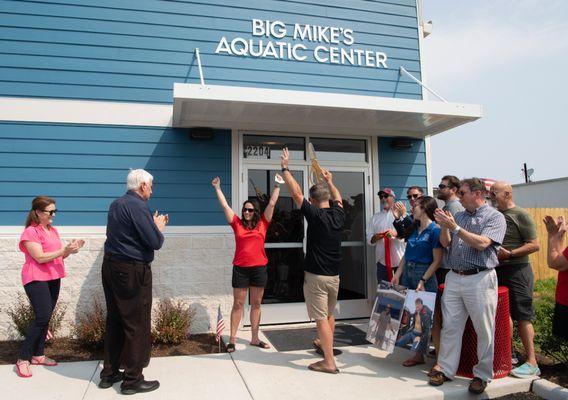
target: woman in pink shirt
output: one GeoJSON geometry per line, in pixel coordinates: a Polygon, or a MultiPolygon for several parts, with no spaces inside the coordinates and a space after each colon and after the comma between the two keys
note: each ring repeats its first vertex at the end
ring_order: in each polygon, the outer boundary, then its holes
{"type": "Polygon", "coordinates": [[[73,253],[77,253],[84,244],[84,240],[75,240],[63,247],[57,231],[52,225],[54,216],[57,211],[55,207],[55,200],[45,196],[41,196],[34,199],[26,221],[26,227],[20,238],[19,248],[25,255],[25,260],[22,270],[22,282],[35,314],[35,320],[31,323],[21,348],[19,358],[16,364],[17,372],[20,377],[31,377],[30,364],[37,365],[54,366],[58,363],[44,355],[45,340],[50,320],[58,298],[61,278],[65,276],[65,272],[63,259],[73,253]]]}

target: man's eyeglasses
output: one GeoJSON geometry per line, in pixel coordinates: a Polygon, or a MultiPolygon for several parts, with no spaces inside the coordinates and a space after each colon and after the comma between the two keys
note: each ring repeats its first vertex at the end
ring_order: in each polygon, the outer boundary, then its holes
{"type": "Polygon", "coordinates": [[[382,194],[378,196],[380,200],[381,199],[387,199],[389,196],[390,195],[382,194]]]}
{"type": "Polygon", "coordinates": [[[253,208],[243,208],[243,212],[245,212],[254,213],[255,209],[253,208]]]}
{"type": "Polygon", "coordinates": [[[414,199],[414,200],[419,198],[420,196],[421,198],[421,194],[408,194],[407,197],[408,200],[413,199],[414,199]]]}
{"type": "Polygon", "coordinates": [[[460,196],[464,196],[466,194],[471,192],[465,192],[461,190],[456,193],[460,196]]]}
{"type": "Polygon", "coordinates": [[[490,191],[489,193],[491,197],[497,197],[498,192],[494,191],[490,191]]]}
{"type": "Polygon", "coordinates": [[[58,212],[58,210],[56,209],[52,210],[41,210],[41,212],[46,213],[47,213],[51,216],[52,216],[58,212]]]}
{"type": "Polygon", "coordinates": [[[438,186],[439,189],[441,190],[447,188],[451,188],[449,187],[451,186],[447,185],[440,183],[438,186]]]}

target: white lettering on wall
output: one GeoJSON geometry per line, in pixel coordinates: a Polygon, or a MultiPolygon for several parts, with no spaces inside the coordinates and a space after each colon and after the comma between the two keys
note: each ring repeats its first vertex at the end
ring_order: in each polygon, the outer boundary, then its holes
{"type": "Polygon", "coordinates": [[[254,38],[235,37],[229,41],[226,36],[221,37],[214,53],[235,56],[278,59],[283,60],[306,61],[312,59],[319,63],[325,63],[358,66],[373,68],[388,68],[387,64],[388,58],[386,53],[369,49],[351,48],[355,43],[354,30],[347,28],[294,23],[290,36],[287,25],[283,22],[258,19],[252,19],[251,34],[254,38]],[[303,43],[293,43],[298,40],[303,43]]]}

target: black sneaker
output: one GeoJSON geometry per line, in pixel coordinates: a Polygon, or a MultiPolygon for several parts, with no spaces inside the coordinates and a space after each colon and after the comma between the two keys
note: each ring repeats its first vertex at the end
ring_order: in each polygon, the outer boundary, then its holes
{"type": "Polygon", "coordinates": [[[112,375],[113,376],[105,377],[101,378],[100,383],[99,381],[98,387],[102,389],[106,389],[112,387],[114,383],[115,383],[119,382],[123,380],[123,376],[122,372],[119,372],[112,375]]]}

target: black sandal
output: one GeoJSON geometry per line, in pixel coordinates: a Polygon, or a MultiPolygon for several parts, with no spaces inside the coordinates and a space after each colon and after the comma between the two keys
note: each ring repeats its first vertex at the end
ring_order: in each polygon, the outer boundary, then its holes
{"type": "Polygon", "coordinates": [[[236,348],[234,343],[228,343],[226,347],[227,352],[230,353],[235,352],[236,348]]]}
{"type": "Polygon", "coordinates": [[[251,346],[255,346],[264,349],[268,349],[271,347],[268,344],[262,341],[258,341],[260,342],[256,344],[250,343],[251,346]]]}
{"type": "MultiPolygon", "coordinates": [[[[312,343],[315,349],[315,352],[319,355],[324,355],[323,349],[320,347],[314,339],[313,343],[312,343]]],[[[343,352],[340,350],[336,348],[333,348],[333,355],[336,356],[341,355],[343,352]]]]}

